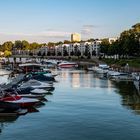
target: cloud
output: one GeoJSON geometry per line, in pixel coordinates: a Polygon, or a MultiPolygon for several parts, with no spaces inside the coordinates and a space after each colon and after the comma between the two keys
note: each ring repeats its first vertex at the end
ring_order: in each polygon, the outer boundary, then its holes
{"type": "Polygon", "coordinates": [[[71,32],[60,31],[56,31],[51,29],[50,30],[42,31],[43,32],[29,33],[21,33],[17,32],[13,33],[0,33],[0,43],[2,43],[8,40],[14,41],[15,40],[26,40],[32,42],[40,42],[38,43],[45,42],[54,41],[54,42],[58,41],[69,40],[70,38],[71,32]]]}
{"type": "Polygon", "coordinates": [[[71,32],[57,31],[44,31],[38,34],[40,36],[53,37],[58,37],[56,38],[63,37],[67,37],[71,35],[71,32]]]}
{"type": "Polygon", "coordinates": [[[83,25],[81,32],[83,35],[90,36],[93,34],[93,30],[95,26],[93,25],[89,25],[91,24],[87,25],[83,25]]]}
{"type": "Polygon", "coordinates": [[[47,37],[59,37],[57,38],[62,37],[70,36],[72,34],[69,32],[59,31],[55,31],[49,30],[48,31],[44,31],[36,33],[0,33],[0,35],[9,36],[13,35],[14,36],[34,36],[32,37],[37,36],[44,37],[42,36],[47,37]]]}
{"type": "Polygon", "coordinates": [[[83,25],[83,27],[88,28],[93,28],[97,26],[93,25],[87,24],[89,25],[83,25]]]}

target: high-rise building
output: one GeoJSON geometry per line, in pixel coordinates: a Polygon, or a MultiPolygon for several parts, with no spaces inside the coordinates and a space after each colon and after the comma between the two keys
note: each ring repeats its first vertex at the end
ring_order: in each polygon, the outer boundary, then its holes
{"type": "Polygon", "coordinates": [[[77,33],[73,33],[75,34],[71,34],[71,41],[74,42],[80,42],[81,40],[81,35],[77,33]]]}

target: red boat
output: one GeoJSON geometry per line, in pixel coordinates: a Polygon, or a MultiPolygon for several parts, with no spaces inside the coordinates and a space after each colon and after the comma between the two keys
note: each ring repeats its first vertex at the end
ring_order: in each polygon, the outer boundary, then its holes
{"type": "Polygon", "coordinates": [[[20,107],[24,108],[28,108],[33,106],[40,101],[36,99],[24,98],[20,96],[16,95],[12,95],[10,96],[0,98],[0,102],[1,101],[12,103],[15,103],[20,105],[20,107]]]}
{"type": "Polygon", "coordinates": [[[73,62],[69,62],[66,61],[62,62],[59,64],[57,65],[61,68],[70,68],[77,67],[77,64],[73,62]]]}

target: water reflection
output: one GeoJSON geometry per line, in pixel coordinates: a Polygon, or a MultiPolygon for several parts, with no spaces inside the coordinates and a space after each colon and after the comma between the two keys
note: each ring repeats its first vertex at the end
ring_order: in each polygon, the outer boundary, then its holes
{"type": "Polygon", "coordinates": [[[93,87],[96,88],[107,88],[109,89],[113,87],[113,86],[110,80],[109,80],[105,77],[102,75],[97,75],[89,72],[89,73],[83,71],[81,72],[82,71],[77,72],[79,71],[76,72],[74,71],[66,74],[69,76],[66,78],[70,78],[70,82],[72,87],[74,88],[78,88],[82,87],[89,88],[93,87]]]}
{"type": "Polygon", "coordinates": [[[64,84],[66,85],[64,86],[68,86],[70,83],[72,88],[93,88],[91,87],[98,88],[108,88],[109,91],[113,86],[113,85],[110,80],[109,80],[105,77],[103,76],[105,75],[98,75],[91,72],[88,72],[80,70],[72,70],[74,71],[68,70],[64,70],[62,71],[61,72],[61,76],[60,74],[61,79],[61,83],[64,84]]]}
{"type": "Polygon", "coordinates": [[[17,116],[0,116],[0,132],[1,134],[5,126],[9,125],[9,124],[13,123],[17,120],[19,116],[15,115],[17,116]]]}
{"type": "Polygon", "coordinates": [[[73,73],[72,76],[72,87],[76,88],[80,87],[80,74],[78,73],[73,73]]]}
{"type": "Polygon", "coordinates": [[[117,91],[115,91],[121,95],[122,103],[122,105],[128,108],[128,109],[132,109],[135,113],[140,115],[140,95],[138,91],[136,89],[133,83],[134,82],[114,82],[115,86],[117,87],[117,91]]]}
{"type": "Polygon", "coordinates": [[[65,84],[66,83],[65,79],[66,81],[67,79],[67,83],[71,83],[71,87],[74,88],[93,88],[91,87],[98,88],[107,88],[110,92],[112,89],[112,88],[116,89],[116,94],[117,92],[120,96],[121,94],[121,104],[128,109],[133,110],[136,114],[140,114],[140,95],[136,88],[135,87],[133,83],[134,82],[113,82],[109,80],[103,75],[98,75],[90,72],[80,71],[67,71],[69,70],[61,72],[63,73],[61,79],[62,77],[62,82],[63,80],[65,84]]]}

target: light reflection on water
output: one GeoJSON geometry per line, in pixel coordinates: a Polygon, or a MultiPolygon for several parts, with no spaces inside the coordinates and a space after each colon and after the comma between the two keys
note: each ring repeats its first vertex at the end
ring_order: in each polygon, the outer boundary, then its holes
{"type": "Polygon", "coordinates": [[[127,138],[129,140],[136,140],[140,137],[139,133],[140,129],[140,118],[139,114],[140,106],[140,97],[134,86],[132,82],[122,82],[118,83],[108,80],[100,75],[96,75],[91,72],[87,72],[80,70],[55,70],[61,74],[55,79],[59,82],[55,82],[55,90],[53,95],[45,97],[49,100],[46,105],[38,109],[40,111],[36,113],[31,113],[14,120],[9,123],[2,121],[2,131],[0,137],[1,139],[12,140],[25,140],[23,139],[30,140],[28,139],[41,140],[72,140],[70,139],[77,140],[101,140],[110,139],[123,140],[127,138]]]}
{"type": "Polygon", "coordinates": [[[69,78],[72,88],[78,88],[82,87],[89,88],[93,87],[96,88],[111,88],[114,86],[111,83],[111,81],[106,79],[106,78],[100,76],[102,75],[94,75],[93,73],[89,73],[82,71],[63,71],[63,73],[61,75],[62,80],[63,78],[62,83],[63,81],[65,82],[69,82],[68,80],[69,78]]]}

